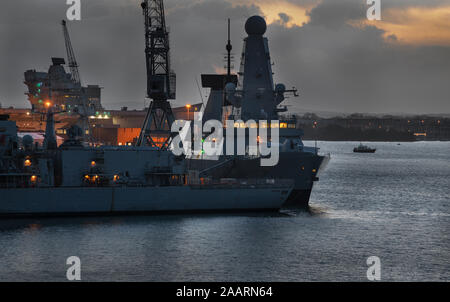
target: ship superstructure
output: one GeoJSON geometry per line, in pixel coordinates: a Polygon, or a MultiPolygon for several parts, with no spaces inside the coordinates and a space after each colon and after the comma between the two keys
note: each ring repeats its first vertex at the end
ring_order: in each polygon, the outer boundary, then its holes
{"type": "MultiPolygon", "coordinates": [[[[271,59],[268,40],[264,35],[267,27],[265,20],[259,16],[253,16],[246,21],[245,28],[248,36],[244,39],[244,43],[239,71],[237,75],[230,74],[230,67],[227,75],[202,75],[203,88],[211,88],[210,96],[203,112],[203,122],[213,119],[228,120],[236,121],[233,128],[224,130],[236,132],[234,137],[238,137],[238,128],[245,128],[246,141],[249,142],[249,130],[248,122],[256,121],[256,127],[278,128],[279,134],[278,146],[280,152],[279,163],[273,167],[264,167],[260,165],[260,157],[254,158],[248,155],[240,156],[232,156],[224,155],[218,160],[211,160],[205,157],[193,157],[190,163],[201,171],[203,175],[213,174],[217,177],[268,177],[286,177],[295,181],[295,186],[285,206],[298,207],[308,207],[310,196],[314,183],[319,180],[318,176],[320,172],[328,162],[329,156],[319,155],[319,149],[315,147],[305,147],[302,141],[303,131],[297,128],[297,122],[295,118],[285,118],[279,114],[287,112],[287,107],[282,104],[288,94],[298,97],[297,89],[287,90],[285,84],[274,84],[271,59]],[[211,171],[209,167],[219,167],[223,168],[211,171]],[[264,125],[258,122],[264,120],[264,125]]],[[[231,49],[229,39],[227,49],[229,58],[231,49]]],[[[224,151],[227,146],[224,142],[224,151]]]]}
{"type": "Polygon", "coordinates": [[[91,131],[89,120],[90,117],[98,117],[106,115],[101,104],[101,88],[97,85],[91,85],[83,86],[81,80],[79,68],[68,30],[66,20],[61,21],[67,54],[68,65],[70,73],[66,72],[64,66],[66,63],[64,58],[52,58],[52,64],[47,72],[38,72],[35,70],[29,70],[25,72],[25,83],[28,88],[27,95],[32,107],[32,111],[42,112],[50,108],[55,108],[59,111],[63,111],[67,116],[79,116],[79,126],[82,128],[86,141],[91,131]]]}
{"type": "Polygon", "coordinates": [[[82,98],[86,99],[88,108],[95,114],[95,112],[103,113],[101,103],[101,88],[97,85],[82,86],[74,81],[71,74],[66,72],[64,67],[65,63],[65,59],[61,58],[52,58],[52,64],[49,68],[48,72],[39,72],[35,70],[29,70],[25,72],[25,83],[28,88],[27,96],[32,106],[38,110],[43,110],[50,106],[57,106],[69,113],[76,113],[78,109],[81,109],[83,105],[82,98]]]}

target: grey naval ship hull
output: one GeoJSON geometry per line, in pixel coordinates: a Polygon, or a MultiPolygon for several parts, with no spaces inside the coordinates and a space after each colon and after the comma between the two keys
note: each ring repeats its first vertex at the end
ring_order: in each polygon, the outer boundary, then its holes
{"type": "Polygon", "coordinates": [[[309,208],[310,196],[315,182],[319,180],[318,176],[328,163],[330,158],[328,155],[319,155],[309,152],[280,152],[280,159],[278,164],[273,167],[262,167],[260,164],[260,158],[251,159],[238,157],[234,158],[224,159],[220,161],[191,159],[188,165],[192,168],[202,171],[210,176],[217,178],[285,178],[294,180],[294,186],[285,202],[283,204],[283,208],[309,208]],[[208,171],[210,167],[216,167],[212,172],[208,171]]]}
{"type": "Polygon", "coordinates": [[[262,211],[278,211],[291,191],[292,186],[283,186],[267,188],[262,187],[234,188],[225,187],[205,188],[201,186],[182,186],[178,187],[138,187],[134,188],[126,187],[84,188],[28,188],[0,189],[0,217],[20,216],[101,215],[109,215],[149,213],[209,212],[262,211]]]}
{"type": "MultiPolygon", "coordinates": [[[[309,208],[310,197],[315,182],[319,181],[319,177],[320,172],[324,170],[330,159],[330,156],[326,155],[315,155],[311,161],[311,168],[308,176],[306,172],[306,167],[303,171],[303,168],[300,173],[297,171],[298,175],[294,176],[295,182],[294,188],[291,192],[283,206],[285,208],[309,208]],[[314,170],[317,172],[312,172],[314,170]]],[[[304,167],[302,163],[300,163],[300,167],[304,167]]],[[[283,172],[282,170],[279,172],[283,172]]]]}

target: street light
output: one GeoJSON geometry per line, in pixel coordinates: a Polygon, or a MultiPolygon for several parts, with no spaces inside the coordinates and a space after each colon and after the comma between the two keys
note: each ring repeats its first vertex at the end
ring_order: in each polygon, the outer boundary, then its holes
{"type": "Polygon", "coordinates": [[[191,106],[192,105],[188,104],[186,106],[188,114],[188,115],[187,119],[190,120],[190,110],[191,106]]]}

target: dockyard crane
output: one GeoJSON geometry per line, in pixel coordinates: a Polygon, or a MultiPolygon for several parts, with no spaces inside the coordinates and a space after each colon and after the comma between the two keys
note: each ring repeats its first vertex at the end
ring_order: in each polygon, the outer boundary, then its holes
{"type": "Polygon", "coordinates": [[[164,150],[168,148],[172,137],[171,130],[171,126],[175,119],[170,104],[168,100],[175,99],[176,93],[176,75],[170,70],[170,57],[169,34],[166,26],[163,0],[145,0],[140,4],[143,10],[145,29],[145,50],[147,77],[147,96],[151,101],[137,144],[139,146],[147,146],[158,147],[164,150]]]}
{"type": "Polygon", "coordinates": [[[70,69],[72,77],[72,80],[77,84],[81,85],[81,81],[78,68],[78,64],[76,60],[75,54],[73,49],[65,20],[62,20],[63,34],[64,34],[66,50],[67,52],[68,65],[70,69]]]}
{"type": "Polygon", "coordinates": [[[62,20],[61,24],[62,24],[65,43],[67,55],[68,65],[70,69],[72,79],[75,85],[77,90],[79,90],[79,94],[81,103],[81,108],[78,108],[77,113],[80,117],[81,123],[83,129],[83,133],[84,141],[90,141],[91,137],[90,135],[91,131],[91,127],[89,121],[89,116],[92,115],[92,109],[88,108],[87,96],[83,89],[81,84],[81,80],[78,65],[72,45],[69,34],[66,21],[62,20]]]}

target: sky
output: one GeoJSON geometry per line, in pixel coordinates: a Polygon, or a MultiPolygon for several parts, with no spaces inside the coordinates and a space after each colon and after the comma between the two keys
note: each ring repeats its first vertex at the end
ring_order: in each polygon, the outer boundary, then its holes
{"type": "MultiPolygon", "coordinates": [[[[252,15],[262,15],[268,23],[266,36],[269,40],[275,82],[300,89],[300,97],[287,99],[286,103],[292,112],[318,111],[352,113],[356,112],[377,113],[450,113],[450,0],[381,0],[381,21],[368,21],[366,17],[368,6],[365,0],[165,0],[167,21],[170,31],[172,67],[177,72],[177,99],[172,102],[173,106],[197,103],[206,98],[209,91],[202,89],[200,93],[196,82],[202,73],[220,73],[224,71],[223,57],[225,53],[227,17],[231,19],[233,51],[236,59],[234,65],[238,67],[245,32],[244,28],[245,20],[252,15]]],[[[81,0],[81,21],[67,22],[79,66],[83,84],[99,84],[102,88],[103,105],[109,109],[117,109],[123,106],[140,110],[149,102],[145,100],[145,67],[143,18],[139,0],[81,0]]],[[[28,108],[23,81],[23,72],[29,69],[47,71],[53,57],[65,57],[65,48],[60,21],[66,17],[66,0],[2,0],[0,12],[0,102],[3,107],[10,106],[28,108]]]]}

